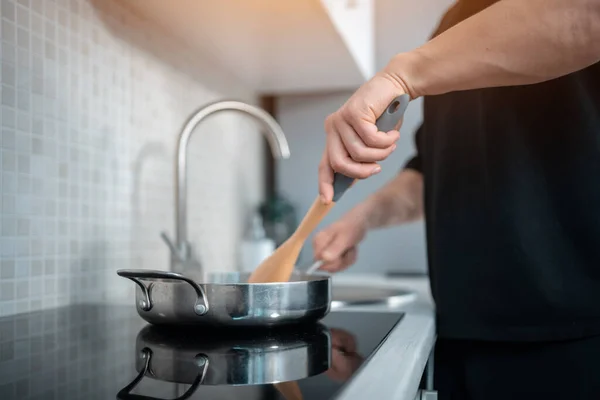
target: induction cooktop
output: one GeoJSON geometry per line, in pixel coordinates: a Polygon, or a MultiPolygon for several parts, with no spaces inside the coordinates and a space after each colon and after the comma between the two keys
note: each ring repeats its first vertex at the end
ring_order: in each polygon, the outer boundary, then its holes
{"type": "Polygon", "coordinates": [[[164,327],[149,325],[130,307],[81,305],[0,318],[0,400],[49,399],[120,399],[124,400],[159,399],[242,399],[246,400],[283,399],[334,399],[344,387],[365,365],[392,329],[403,318],[401,313],[334,311],[318,323],[273,329],[253,329],[221,330],[164,327]]]}

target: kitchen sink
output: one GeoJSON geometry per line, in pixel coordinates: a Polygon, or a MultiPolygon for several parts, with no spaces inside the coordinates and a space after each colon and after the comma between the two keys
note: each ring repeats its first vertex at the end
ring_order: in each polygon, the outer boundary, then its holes
{"type": "Polygon", "coordinates": [[[344,284],[334,283],[332,286],[332,298],[331,309],[337,309],[350,306],[381,305],[385,305],[389,307],[395,307],[416,300],[416,293],[408,289],[371,286],[366,286],[354,284],[344,284]]]}

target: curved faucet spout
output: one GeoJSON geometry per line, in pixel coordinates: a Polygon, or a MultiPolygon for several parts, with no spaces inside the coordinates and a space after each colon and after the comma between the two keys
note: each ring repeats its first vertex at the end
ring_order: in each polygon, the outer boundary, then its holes
{"type": "Polygon", "coordinates": [[[270,145],[274,157],[278,159],[287,159],[290,155],[289,145],[280,126],[274,118],[262,109],[240,101],[220,101],[206,106],[194,113],[185,124],[178,140],[176,171],[176,242],[175,247],[179,253],[175,259],[189,261],[191,251],[187,237],[187,147],[191,136],[195,129],[204,119],[213,114],[223,111],[235,111],[251,116],[261,124],[264,129],[264,133],[270,145]]]}

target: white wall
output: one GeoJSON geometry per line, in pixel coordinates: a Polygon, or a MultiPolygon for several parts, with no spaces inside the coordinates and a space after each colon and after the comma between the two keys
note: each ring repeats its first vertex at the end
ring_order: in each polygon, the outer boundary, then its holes
{"type": "MultiPolygon", "coordinates": [[[[317,194],[317,168],[324,145],[323,121],[328,114],[334,111],[347,100],[351,93],[341,93],[289,96],[279,97],[277,105],[278,118],[290,142],[292,158],[279,164],[278,183],[280,190],[295,203],[300,218],[304,215],[317,194]]],[[[425,42],[433,30],[449,1],[427,0],[416,3],[405,0],[376,0],[375,16],[377,68],[382,68],[394,54],[412,49],[425,42]]],[[[426,262],[423,223],[416,223],[405,226],[371,232],[359,249],[359,261],[349,272],[383,272],[389,270],[413,271],[420,272],[426,271],[426,262]]],[[[383,172],[354,186],[347,193],[326,218],[320,228],[327,226],[392,178],[414,152],[413,133],[422,120],[422,103],[420,99],[411,103],[407,111],[398,147],[394,154],[382,165],[383,172]]],[[[307,243],[302,252],[300,262],[306,264],[312,261],[312,243],[307,243]]]]}
{"type": "MultiPolygon", "coordinates": [[[[122,296],[131,300],[135,284],[115,275],[118,268],[168,269],[168,250],[158,237],[161,230],[174,234],[174,158],[177,136],[188,115],[201,106],[218,99],[235,98],[255,102],[256,95],[213,66],[208,58],[195,54],[192,62],[188,50],[167,40],[168,35],[115,0],[0,0],[0,128],[0,316],[82,301],[94,301],[122,296]]],[[[255,125],[239,115],[218,115],[208,120],[190,142],[189,235],[207,269],[233,270],[237,261],[237,251],[247,209],[261,200],[263,185],[262,175],[263,145],[255,125]]]]}
{"type": "Polygon", "coordinates": [[[426,42],[446,9],[454,2],[450,0],[422,0],[418,1],[404,0],[375,0],[376,62],[378,69],[384,67],[392,56],[400,52],[408,51],[426,42]]]}

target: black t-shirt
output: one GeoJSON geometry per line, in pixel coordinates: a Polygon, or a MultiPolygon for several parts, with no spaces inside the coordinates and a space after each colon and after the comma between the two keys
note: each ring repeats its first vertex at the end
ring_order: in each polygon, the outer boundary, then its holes
{"type": "MultiPolygon", "coordinates": [[[[417,154],[405,166],[422,172],[425,184],[425,213],[428,259],[432,293],[436,303],[438,333],[441,337],[489,340],[552,340],[573,338],[600,333],[600,63],[573,74],[539,84],[465,91],[426,97],[424,101],[424,121],[416,135],[417,154]]],[[[463,0],[444,17],[438,33],[483,8],[482,3],[463,0]]]]}

